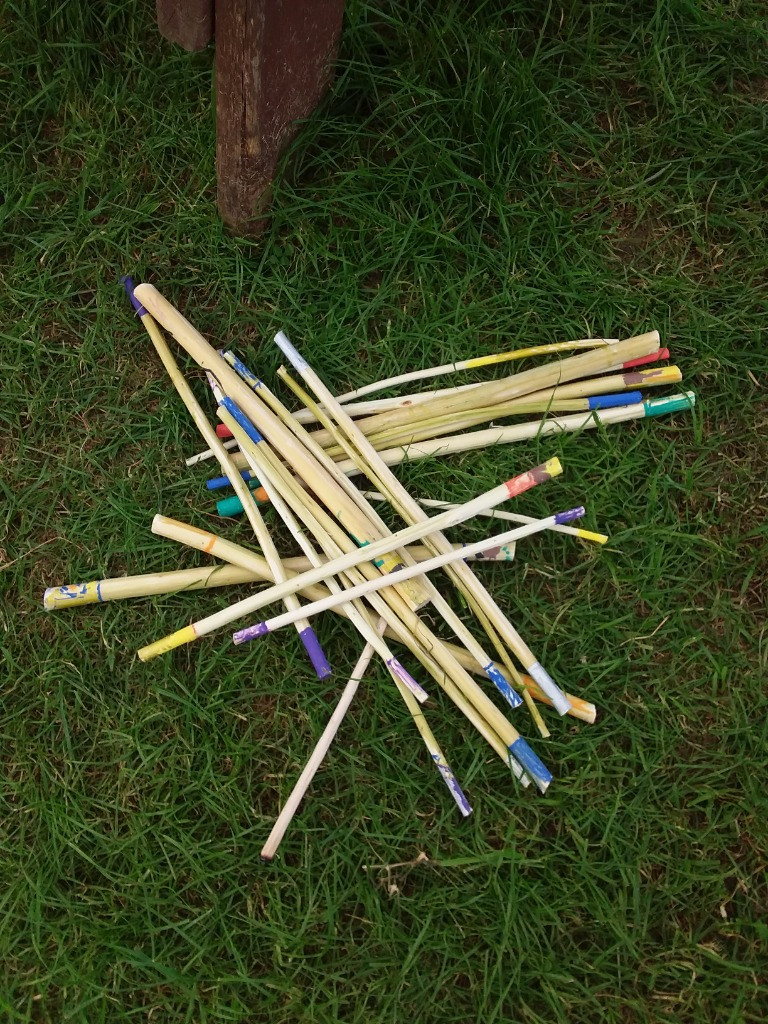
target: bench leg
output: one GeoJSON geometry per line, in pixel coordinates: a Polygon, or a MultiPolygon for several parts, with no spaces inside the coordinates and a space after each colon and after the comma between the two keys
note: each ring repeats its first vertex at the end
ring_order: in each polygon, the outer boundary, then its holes
{"type": "Polygon", "coordinates": [[[215,0],[218,209],[223,221],[241,234],[258,228],[254,221],[266,206],[269,186],[282,148],[296,130],[295,121],[308,116],[318,103],[331,77],[343,17],[344,0],[215,0]]]}

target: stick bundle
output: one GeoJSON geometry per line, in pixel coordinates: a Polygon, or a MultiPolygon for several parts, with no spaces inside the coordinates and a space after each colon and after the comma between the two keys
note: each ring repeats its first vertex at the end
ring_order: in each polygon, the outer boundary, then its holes
{"type": "Polygon", "coordinates": [[[230,514],[244,513],[253,535],[247,546],[207,529],[158,514],[151,523],[153,532],[219,561],[197,567],[46,589],[43,606],[49,610],[141,597],[195,593],[202,615],[139,649],[142,662],[162,655],[266,608],[272,609],[261,622],[242,624],[233,636],[237,644],[294,625],[320,679],[332,670],[309,619],[329,610],[346,617],[359,636],[356,667],[263,848],[262,857],[271,860],[361,686],[389,685],[403,702],[420,741],[463,817],[471,813],[470,805],[427,719],[441,691],[521,783],[546,791],[553,776],[511,719],[524,702],[542,738],[550,735],[539,705],[588,723],[596,719],[594,706],[555,682],[517,630],[515,611],[501,608],[470,564],[471,557],[513,559],[516,544],[544,529],[566,534],[562,542],[606,543],[607,536],[566,524],[584,513],[582,507],[536,519],[506,505],[561,473],[557,458],[519,474],[456,506],[433,496],[415,499],[391,470],[404,460],[452,453],[691,409],[695,397],[689,392],[653,399],[637,390],[681,381],[678,367],[653,365],[669,356],[654,330],[623,341],[598,338],[529,347],[397,375],[336,396],[282,331],[274,339],[303,383],[281,369],[279,375],[302,405],[295,413],[231,352],[218,353],[152,285],[134,286],[127,280],[126,290],[173,385],[208,447],[185,461],[190,468],[215,458],[223,475],[213,483],[231,487],[235,494],[218,503],[230,514]],[[399,385],[534,357],[549,360],[505,377],[401,396],[366,398],[399,385]],[[220,426],[215,429],[169,349],[168,334],[207,376],[220,426]],[[521,525],[472,544],[458,543],[445,534],[475,516],[508,518],[521,525]],[[247,591],[214,610],[206,591],[234,586],[247,591]],[[392,530],[371,501],[389,503],[404,525],[392,530]],[[407,668],[389,645],[398,644],[412,663],[407,668]],[[455,589],[467,612],[460,616],[450,595],[455,589]],[[368,665],[376,655],[386,672],[375,675],[368,665]],[[351,479],[362,475],[373,490],[365,491],[351,479]],[[435,684],[430,695],[412,671],[435,684]],[[519,416],[528,421],[494,425],[519,416]]]}

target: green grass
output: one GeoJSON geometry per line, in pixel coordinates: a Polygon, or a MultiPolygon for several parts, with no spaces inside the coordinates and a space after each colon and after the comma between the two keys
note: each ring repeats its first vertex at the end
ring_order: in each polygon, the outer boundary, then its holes
{"type": "Polygon", "coordinates": [[[157,37],[150,4],[7,6],[3,38],[2,277],[2,688],[0,806],[0,1007],[3,1022],[320,1024],[483,1023],[737,1024],[763,1020],[766,1006],[766,659],[765,395],[766,37],[761,3],[661,0],[654,4],[420,3],[350,3],[335,88],[288,153],[265,234],[253,241],[230,237],[216,217],[210,51],[186,56],[157,37]],[[589,523],[611,533],[611,545],[595,551],[550,535],[527,542],[516,567],[482,567],[482,574],[554,675],[601,707],[594,728],[552,719],[552,739],[536,746],[559,776],[546,797],[521,792],[448,704],[437,698],[430,719],[476,809],[462,823],[379,672],[372,672],[275,864],[261,866],[258,850],[359,648],[345,626],[323,618],[319,632],[339,671],[331,685],[315,686],[294,633],[236,652],[222,635],[143,666],[135,649],[227,599],[222,593],[43,614],[44,585],[199,563],[197,557],[149,534],[153,512],[214,523],[201,472],[184,470],[182,458],[200,445],[116,282],[124,271],[158,284],[210,338],[231,344],[271,382],[279,360],[268,338],[284,325],[336,390],[401,370],[528,342],[659,329],[700,399],[696,413],[409,466],[400,475],[414,492],[461,500],[554,453],[565,462],[565,477],[518,502],[533,514],[586,501],[589,523]]]}

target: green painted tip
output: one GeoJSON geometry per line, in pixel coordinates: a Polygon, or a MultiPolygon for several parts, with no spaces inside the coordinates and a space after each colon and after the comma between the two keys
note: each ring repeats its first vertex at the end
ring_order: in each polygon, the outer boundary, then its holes
{"type": "Polygon", "coordinates": [[[690,410],[694,407],[696,400],[695,394],[691,391],[681,394],[661,397],[647,400],[643,402],[646,417],[656,416],[668,414],[680,411],[686,411],[690,410]]]}

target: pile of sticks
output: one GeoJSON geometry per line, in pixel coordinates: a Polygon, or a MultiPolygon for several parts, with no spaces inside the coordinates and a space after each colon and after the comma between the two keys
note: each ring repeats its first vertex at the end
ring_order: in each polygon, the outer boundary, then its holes
{"type": "Polygon", "coordinates": [[[362,652],[328,724],[262,849],[262,858],[271,861],[374,656],[380,657],[437,769],[463,816],[472,809],[425,717],[426,690],[392,651],[391,641],[405,648],[469,721],[523,785],[547,790],[553,775],[473,675],[485,677],[509,711],[525,703],[541,736],[550,736],[537,702],[588,723],[595,720],[595,706],[565,691],[550,676],[475,573],[472,560],[512,560],[517,540],[547,529],[603,544],[608,537],[570,525],[585,512],[582,506],[537,519],[498,510],[497,506],[558,475],[563,470],[555,457],[460,505],[414,499],[390,469],[404,460],[435,455],[692,408],[691,392],[649,400],[630,388],[679,382],[677,367],[637,368],[670,357],[655,331],[624,341],[592,339],[531,348],[400,375],[336,397],[282,331],[274,339],[302,383],[281,368],[279,375],[302,403],[294,413],[230,351],[217,352],[151,284],[136,286],[126,278],[126,290],[166,370],[208,448],[186,461],[191,466],[215,458],[223,475],[208,482],[210,487],[231,486],[235,495],[217,503],[221,514],[244,514],[253,533],[254,546],[236,544],[215,533],[158,514],[152,524],[152,532],[219,558],[221,565],[48,588],[43,601],[48,610],[113,600],[260,582],[268,585],[138,650],[142,662],[158,657],[275,604],[273,615],[240,627],[233,635],[234,644],[244,644],[288,626],[296,628],[318,679],[328,678],[332,669],[310,622],[318,612],[332,610],[347,617],[361,635],[362,652]],[[514,359],[581,349],[585,351],[494,381],[379,400],[366,396],[416,380],[514,359]],[[215,429],[179,368],[163,332],[173,337],[207,375],[220,422],[215,429]],[[478,543],[457,546],[444,532],[476,515],[492,515],[518,524],[478,543]],[[443,568],[477,623],[473,631],[457,614],[428,574],[443,568]],[[301,555],[281,559],[272,535],[281,522],[301,555]],[[391,531],[372,502],[388,501],[406,525],[391,531]],[[444,641],[419,614],[426,608],[459,643],[444,641]],[[476,431],[467,428],[522,414],[538,419],[476,431]],[[362,475],[374,490],[363,491],[350,478],[362,475]],[[424,507],[441,509],[430,518],[424,507]]]}

